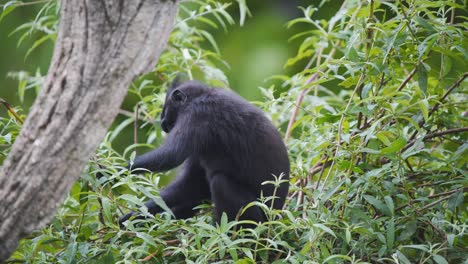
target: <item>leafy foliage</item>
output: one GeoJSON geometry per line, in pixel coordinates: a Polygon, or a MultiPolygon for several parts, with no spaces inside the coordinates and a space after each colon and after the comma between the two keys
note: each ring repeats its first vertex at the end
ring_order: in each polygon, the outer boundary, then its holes
{"type": "MultiPolygon", "coordinates": [[[[226,9],[233,3],[204,0],[182,3],[178,20],[168,46],[154,72],[135,82],[129,92],[139,99],[132,114],[123,112],[127,117],[110,132],[48,227],[23,240],[12,258],[11,262],[83,262],[88,263],[153,261],[159,263],[322,263],[366,263],[383,262],[406,263],[462,263],[466,258],[468,245],[467,234],[467,123],[466,101],[468,69],[467,11],[460,1],[344,1],[334,16],[328,19],[316,19],[320,10],[327,7],[328,1],[303,7],[303,16],[290,21],[287,27],[304,29],[290,39],[301,42],[296,56],[286,62],[285,67],[303,68],[290,76],[282,75],[272,76],[281,84],[261,89],[265,98],[259,105],[285,133],[292,164],[291,194],[285,209],[276,212],[257,201],[271,217],[269,222],[258,224],[257,228],[237,230],[238,222],[228,222],[224,217],[219,225],[211,225],[210,205],[201,205],[203,213],[190,220],[171,220],[169,212],[139,222],[135,220],[128,225],[126,230],[120,230],[116,221],[122,213],[143,204],[145,196],[161,202],[156,186],[165,178],[162,174],[134,175],[128,172],[118,172],[118,165],[134,157],[136,148],[157,146],[163,137],[155,121],[161,110],[166,82],[175,72],[185,72],[192,78],[196,77],[218,86],[227,86],[227,79],[220,68],[225,67],[213,36],[201,25],[208,26],[212,30],[227,29],[234,21],[226,9]],[[129,146],[122,155],[113,150],[112,144],[123,128],[133,124],[146,133],[145,143],[129,146]],[[98,171],[107,175],[98,181],[94,176],[98,171]]],[[[19,127],[13,119],[0,119],[1,144],[11,145],[19,127]]],[[[244,0],[238,0],[242,23],[249,11],[244,0]]],[[[4,10],[4,15],[18,2],[13,0],[4,10]]],[[[52,39],[57,27],[51,27],[53,31],[44,33],[52,39]]],[[[36,22],[49,20],[44,12],[36,22]]],[[[9,149],[2,148],[0,153],[4,157],[9,149]]],[[[20,94],[25,85],[20,83],[20,94]]],[[[267,184],[279,184],[279,180],[267,184]]]]}

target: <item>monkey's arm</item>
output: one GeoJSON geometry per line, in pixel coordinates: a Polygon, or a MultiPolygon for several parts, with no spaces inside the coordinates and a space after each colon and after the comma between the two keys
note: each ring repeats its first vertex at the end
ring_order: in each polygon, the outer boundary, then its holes
{"type": "Polygon", "coordinates": [[[135,158],[134,162],[126,166],[133,171],[137,173],[142,173],[146,171],[158,172],[165,171],[169,170],[176,167],[181,164],[187,156],[180,152],[169,149],[163,145],[159,148],[155,150],[149,152],[135,158]]]}
{"type": "Polygon", "coordinates": [[[149,170],[149,171],[156,172],[166,171],[176,167],[183,163],[193,151],[193,144],[189,144],[189,132],[187,123],[183,128],[179,121],[179,125],[176,125],[169,134],[164,143],[158,148],[135,158],[134,162],[126,167],[137,173],[142,173],[149,170]]]}

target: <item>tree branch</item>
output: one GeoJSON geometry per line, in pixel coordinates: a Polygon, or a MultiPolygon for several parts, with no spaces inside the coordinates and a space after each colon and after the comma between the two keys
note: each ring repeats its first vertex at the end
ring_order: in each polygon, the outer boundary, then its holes
{"type": "MultiPolygon", "coordinates": [[[[446,131],[437,132],[430,134],[425,135],[423,139],[424,141],[430,139],[437,137],[440,137],[445,135],[463,132],[468,132],[468,127],[462,127],[464,128],[459,128],[444,130],[446,131]]],[[[400,152],[402,153],[412,146],[417,141],[413,139],[405,145],[406,146],[402,148],[400,152]]]]}
{"type": "MultiPolygon", "coordinates": [[[[445,101],[445,100],[451,92],[457,88],[468,76],[468,72],[463,73],[460,78],[447,90],[441,98],[432,108],[429,112],[428,115],[428,117],[432,116],[432,115],[440,106],[443,101],[445,101]]],[[[415,139],[415,138],[418,133],[417,129],[412,135],[410,138],[410,141],[415,139]]],[[[421,120],[423,121],[419,122],[419,127],[421,127],[425,124],[425,120],[421,120]]]]}
{"type": "Polygon", "coordinates": [[[449,94],[461,84],[468,76],[468,72],[465,72],[445,93],[438,102],[434,105],[432,109],[430,110],[429,115],[430,116],[439,108],[441,103],[446,99],[449,94]]]}

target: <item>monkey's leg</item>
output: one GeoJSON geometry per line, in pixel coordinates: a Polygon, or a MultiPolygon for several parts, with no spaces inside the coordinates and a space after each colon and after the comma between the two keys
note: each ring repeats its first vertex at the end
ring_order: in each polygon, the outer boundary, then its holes
{"type": "MultiPolygon", "coordinates": [[[[193,208],[206,200],[210,200],[211,195],[209,187],[206,180],[205,171],[201,168],[197,162],[189,159],[184,163],[181,173],[168,186],[161,190],[160,196],[171,210],[177,219],[185,219],[194,216],[196,212],[193,208]]],[[[163,209],[151,200],[145,204],[149,212],[154,215],[163,211],[163,209]]],[[[120,218],[119,222],[122,223],[129,219],[132,216],[138,215],[138,212],[131,212],[120,218]]]]}
{"type": "MultiPolygon", "coordinates": [[[[241,209],[251,202],[258,200],[257,196],[248,187],[237,182],[230,177],[218,174],[213,176],[211,179],[210,185],[212,196],[215,206],[215,211],[216,221],[220,221],[223,211],[227,214],[229,220],[234,220],[241,209]]],[[[258,222],[265,221],[266,219],[262,210],[258,206],[253,206],[248,209],[240,216],[239,220],[252,220],[258,222]]]]}
{"type": "Polygon", "coordinates": [[[180,175],[178,175],[174,181],[161,191],[161,196],[168,206],[172,211],[177,219],[186,219],[194,216],[196,212],[193,208],[198,205],[199,205],[205,201],[210,200],[211,196],[209,186],[206,180],[205,171],[197,164],[189,161],[184,168],[180,175]]]}

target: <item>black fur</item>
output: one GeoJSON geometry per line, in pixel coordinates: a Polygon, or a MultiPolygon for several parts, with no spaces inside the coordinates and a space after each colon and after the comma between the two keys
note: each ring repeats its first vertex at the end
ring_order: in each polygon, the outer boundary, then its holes
{"type": "MultiPolygon", "coordinates": [[[[167,93],[166,99],[161,118],[161,126],[164,131],[169,133],[164,143],[157,149],[137,157],[131,167],[136,173],[140,169],[156,172],[169,170],[183,164],[183,168],[174,181],[161,191],[160,195],[177,218],[190,218],[197,212],[192,209],[204,201],[211,200],[215,206],[215,219],[219,220],[224,211],[230,220],[235,219],[240,209],[249,203],[258,200],[262,192],[264,197],[273,196],[274,188],[272,184],[261,185],[266,181],[273,181],[274,177],[283,174],[283,179],[288,181],[290,167],[286,148],[280,135],[277,130],[261,111],[233,92],[222,89],[211,89],[196,81],[190,81],[180,84],[176,80],[167,93]]],[[[285,182],[277,189],[273,207],[278,209],[283,207],[290,183],[285,182]]],[[[247,210],[240,218],[260,222],[266,220],[262,210],[255,206],[247,210]]],[[[146,204],[150,213],[155,214],[163,210],[154,202],[149,200],[146,204]]],[[[132,212],[120,218],[122,223],[137,213],[132,212]]]]}

